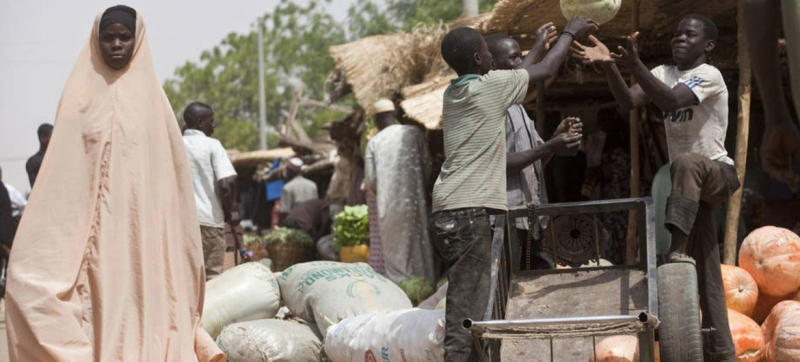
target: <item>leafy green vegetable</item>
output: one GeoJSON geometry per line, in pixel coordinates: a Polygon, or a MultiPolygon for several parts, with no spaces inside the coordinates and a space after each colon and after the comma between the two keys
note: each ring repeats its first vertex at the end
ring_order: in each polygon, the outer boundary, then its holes
{"type": "Polygon", "coordinates": [[[291,229],[283,227],[277,227],[276,229],[265,236],[263,241],[267,244],[280,243],[292,243],[304,245],[313,245],[314,243],[311,237],[305,232],[301,230],[291,229]]]}
{"type": "Polygon", "coordinates": [[[335,216],[334,220],[335,224],[333,230],[333,246],[339,252],[343,246],[355,246],[365,244],[369,244],[369,228],[368,209],[366,205],[358,205],[356,206],[345,206],[344,210],[335,216]]]}
{"type": "Polygon", "coordinates": [[[430,296],[434,294],[436,290],[433,282],[424,277],[417,277],[400,281],[399,286],[408,296],[414,306],[416,306],[430,296]]]}

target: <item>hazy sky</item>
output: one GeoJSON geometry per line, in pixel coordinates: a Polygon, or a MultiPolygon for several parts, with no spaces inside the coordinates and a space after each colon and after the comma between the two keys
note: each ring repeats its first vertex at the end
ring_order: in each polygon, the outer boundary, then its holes
{"type": "MultiPolygon", "coordinates": [[[[30,190],[24,166],[27,159],[38,150],[37,127],[44,122],[52,123],[61,92],[79,52],[89,35],[95,16],[103,9],[121,3],[134,7],[144,18],[147,25],[155,69],[160,81],[172,75],[175,68],[187,61],[198,59],[201,52],[217,44],[227,33],[248,31],[257,17],[271,11],[280,0],[105,0],[0,0],[0,116],[0,165],[3,170],[3,180],[24,192],[30,190]]],[[[333,0],[329,9],[337,19],[345,20],[348,6],[355,0],[333,0]]]]}

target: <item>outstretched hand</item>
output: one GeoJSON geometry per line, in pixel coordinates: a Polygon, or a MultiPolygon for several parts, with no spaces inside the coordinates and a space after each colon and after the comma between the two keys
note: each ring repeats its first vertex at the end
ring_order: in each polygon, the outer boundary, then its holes
{"type": "Polygon", "coordinates": [[[626,67],[630,68],[634,66],[639,60],[638,47],[638,42],[639,32],[635,32],[635,33],[628,37],[628,44],[626,48],[618,46],[618,53],[611,53],[611,57],[618,63],[626,67]]]}
{"type": "Polygon", "coordinates": [[[554,135],[565,133],[570,133],[574,135],[582,135],[582,129],[583,125],[580,119],[576,117],[568,117],[563,119],[556,129],[554,135]]]}
{"type": "Polygon", "coordinates": [[[768,125],[763,136],[760,154],[763,168],[771,178],[787,184],[794,193],[800,192],[800,174],[794,171],[793,166],[800,166],[800,134],[794,124],[786,122],[773,125],[768,125]]]}
{"type": "Polygon", "coordinates": [[[535,33],[535,37],[533,49],[538,49],[544,51],[549,50],[551,45],[558,37],[557,29],[552,21],[544,24],[537,29],[535,33]]]}
{"type": "Polygon", "coordinates": [[[552,152],[558,155],[571,156],[577,154],[580,148],[582,137],[582,124],[578,118],[573,117],[569,117],[562,120],[552,138],[546,142],[552,152]]]}
{"type": "Polygon", "coordinates": [[[605,44],[604,44],[593,35],[589,35],[588,40],[595,46],[585,46],[574,40],[570,49],[572,57],[580,61],[585,65],[596,63],[613,63],[614,59],[611,57],[611,53],[605,44]]]}

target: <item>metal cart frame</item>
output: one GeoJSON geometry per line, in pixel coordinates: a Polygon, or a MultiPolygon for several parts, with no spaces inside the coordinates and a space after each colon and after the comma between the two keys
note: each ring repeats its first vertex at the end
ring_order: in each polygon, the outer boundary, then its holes
{"type": "MultiPolygon", "coordinates": [[[[639,356],[641,361],[655,362],[655,332],[659,324],[659,297],[655,235],[655,218],[653,202],[650,198],[638,198],[543,205],[538,207],[538,215],[551,216],[578,214],[592,214],[595,220],[597,214],[622,211],[632,211],[636,213],[638,232],[638,261],[631,265],[600,266],[576,269],[520,270],[520,241],[514,229],[518,218],[528,218],[529,209],[523,207],[509,210],[505,219],[497,219],[492,248],[492,295],[483,321],[464,320],[464,327],[471,331],[478,350],[487,351],[489,361],[501,361],[501,340],[518,339],[550,340],[550,361],[554,361],[554,340],[566,338],[592,338],[592,356],[594,356],[595,337],[607,335],[636,333],[639,340],[639,356]],[[627,314],[575,315],[544,318],[527,318],[506,320],[508,308],[512,308],[514,298],[524,297],[519,286],[521,282],[531,281],[545,283],[567,275],[576,276],[580,274],[591,276],[592,280],[620,278],[622,305],[626,300],[637,298],[641,311],[627,314]],[[636,276],[638,290],[634,291],[632,285],[628,296],[625,284],[629,275],[636,276]]],[[[570,284],[548,286],[550,292],[558,289],[562,292],[579,290],[570,288],[600,288],[608,285],[594,285],[590,282],[577,286],[570,284]]],[[[596,240],[596,258],[600,258],[599,241],[596,240]]],[[[482,362],[488,357],[481,353],[482,362]]],[[[517,359],[503,358],[507,362],[517,359]]],[[[520,361],[529,359],[520,356],[520,361]]],[[[628,309],[620,305],[621,310],[628,309]]],[[[531,303],[529,296],[526,303],[531,303]]],[[[559,256],[553,255],[557,261],[559,256]]]]}

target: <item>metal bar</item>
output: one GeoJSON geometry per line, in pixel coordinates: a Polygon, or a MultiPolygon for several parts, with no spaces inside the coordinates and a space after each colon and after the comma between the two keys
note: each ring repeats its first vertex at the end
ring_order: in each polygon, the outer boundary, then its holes
{"type": "Polygon", "coordinates": [[[551,362],[555,361],[554,360],[554,352],[553,343],[553,339],[550,339],[550,356],[551,362]]]}
{"type": "MultiPolygon", "coordinates": [[[[548,318],[532,319],[504,320],[474,321],[466,318],[461,325],[466,329],[470,329],[474,327],[485,328],[517,327],[526,326],[564,325],[574,324],[591,323],[601,324],[606,323],[611,324],[638,321],[642,321],[642,316],[620,315],[612,316],[599,316],[577,317],[548,318]]],[[[648,313],[640,313],[646,315],[648,313]]]]}
{"type": "MultiPolygon", "coordinates": [[[[629,198],[625,199],[599,200],[598,201],[544,204],[539,207],[539,214],[543,216],[547,216],[596,213],[603,213],[621,211],[628,211],[645,202],[646,198],[636,198],[634,199],[629,198]]],[[[515,207],[508,211],[509,217],[515,219],[527,216],[527,209],[524,207],[515,207]]]]}
{"type": "Polygon", "coordinates": [[[646,199],[643,213],[646,221],[644,227],[646,230],[646,264],[644,264],[647,275],[648,303],[648,310],[651,315],[659,317],[658,298],[658,287],[657,283],[658,277],[655,234],[655,207],[653,199],[646,199]]]}
{"type": "Polygon", "coordinates": [[[595,240],[597,263],[598,268],[600,265],[600,261],[601,257],[600,252],[599,237],[598,222],[596,216],[596,214],[592,214],[593,228],[594,228],[595,236],[595,240]]]}
{"type": "Polygon", "coordinates": [[[592,354],[594,362],[597,362],[596,347],[596,336],[593,335],[592,338],[592,354]]]}
{"type": "Polygon", "coordinates": [[[494,309],[494,304],[498,302],[496,293],[500,282],[502,284],[500,270],[500,262],[502,250],[503,236],[503,225],[505,221],[505,215],[500,215],[495,217],[495,225],[496,229],[492,239],[491,258],[490,291],[490,298],[487,304],[487,308],[484,314],[484,319],[488,319],[492,318],[492,313],[494,309]]]}

